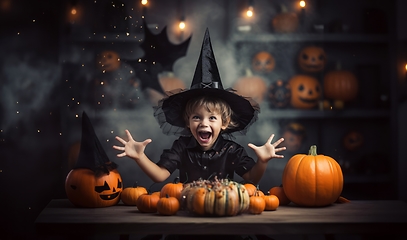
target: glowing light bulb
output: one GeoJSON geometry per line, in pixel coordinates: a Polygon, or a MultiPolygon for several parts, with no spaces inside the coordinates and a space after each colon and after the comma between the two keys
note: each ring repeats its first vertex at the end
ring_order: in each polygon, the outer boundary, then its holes
{"type": "Polygon", "coordinates": [[[71,12],[72,15],[76,15],[77,13],[77,11],[74,7],[73,9],[72,7],[71,12]]]}
{"type": "Polygon", "coordinates": [[[179,28],[182,30],[184,30],[186,26],[185,22],[183,21],[182,20],[179,24],[179,28]]]}
{"type": "Polygon", "coordinates": [[[306,2],[304,1],[300,1],[300,3],[299,3],[302,8],[304,8],[306,6],[306,2]]]}
{"type": "Polygon", "coordinates": [[[141,0],[141,4],[143,5],[147,5],[148,1],[146,0],[141,0]]]}
{"type": "Polygon", "coordinates": [[[248,17],[252,17],[254,14],[252,5],[251,7],[250,5],[246,13],[246,14],[248,17]]]}
{"type": "Polygon", "coordinates": [[[405,70],[407,71],[407,63],[405,66],[405,70]]]}

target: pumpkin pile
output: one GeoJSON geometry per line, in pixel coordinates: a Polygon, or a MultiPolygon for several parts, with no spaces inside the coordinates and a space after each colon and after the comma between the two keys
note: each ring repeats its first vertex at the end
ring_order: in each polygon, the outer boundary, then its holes
{"type": "Polygon", "coordinates": [[[249,194],[244,185],[230,180],[224,179],[220,180],[217,179],[213,180],[200,180],[185,184],[184,188],[181,193],[182,200],[181,203],[182,207],[185,208],[194,214],[201,216],[234,216],[242,213],[248,211],[250,202],[249,194]]]}

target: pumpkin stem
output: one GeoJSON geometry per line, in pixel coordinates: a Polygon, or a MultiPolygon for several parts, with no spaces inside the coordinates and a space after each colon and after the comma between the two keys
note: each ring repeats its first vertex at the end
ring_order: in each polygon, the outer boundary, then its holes
{"type": "Polygon", "coordinates": [[[173,182],[175,184],[176,184],[180,182],[180,178],[178,177],[176,177],[173,182]]]}
{"type": "Polygon", "coordinates": [[[316,145],[312,145],[309,150],[309,151],[308,155],[317,156],[317,146],[316,145]]]}

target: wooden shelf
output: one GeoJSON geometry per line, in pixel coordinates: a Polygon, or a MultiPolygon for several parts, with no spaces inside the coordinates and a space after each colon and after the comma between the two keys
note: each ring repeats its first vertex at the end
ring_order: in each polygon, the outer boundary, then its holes
{"type": "Polygon", "coordinates": [[[261,42],[265,43],[270,42],[306,42],[310,41],[315,42],[349,42],[376,43],[386,43],[389,41],[389,37],[386,35],[377,35],[355,34],[323,34],[325,33],[317,34],[295,34],[297,33],[289,34],[264,34],[242,33],[233,35],[230,40],[235,43],[242,42],[247,42],[256,43],[261,42]]]}
{"type": "Polygon", "coordinates": [[[309,110],[287,109],[271,109],[271,117],[276,119],[289,118],[310,118],[308,119],[317,118],[371,118],[386,118],[390,116],[390,110],[362,110],[358,109],[340,110],[309,110]]]}

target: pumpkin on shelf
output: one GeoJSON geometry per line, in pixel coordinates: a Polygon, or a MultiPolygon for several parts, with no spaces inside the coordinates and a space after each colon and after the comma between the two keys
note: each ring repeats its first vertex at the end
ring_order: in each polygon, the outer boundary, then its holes
{"type": "Polygon", "coordinates": [[[337,161],[331,157],[323,155],[317,154],[315,145],[311,146],[308,154],[296,154],[289,160],[284,168],[282,182],[286,196],[294,203],[300,206],[313,207],[320,207],[332,204],[339,198],[343,188],[343,177],[341,168],[337,161]]]}
{"type": "Polygon", "coordinates": [[[325,74],[323,82],[324,88],[324,95],[326,98],[334,101],[334,107],[338,109],[342,109],[345,102],[349,102],[353,100],[357,97],[358,91],[359,86],[357,77],[350,71],[342,69],[340,61],[338,62],[335,70],[330,71],[325,74]]]}
{"type": "Polygon", "coordinates": [[[321,72],[325,67],[327,60],[326,54],[324,49],[322,47],[314,46],[307,46],[302,49],[299,53],[298,58],[298,62],[299,66],[302,70],[306,72],[311,73],[321,72]]]}
{"type": "Polygon", "coordinates": [[[273,71],[275,67],[275,60],[272,54],[266,51],[262,51],[258,52],[253,56],[251,65],[254,72],[263,73],[269,73],[273,71]]]}
{"type": "Polygon", "coordinates": [[[318,106],[322,93],[321,85],[318,80],[314,77],[300,74],[301,75],[296,75],[292,77],[289,81],[291,88],[291,100],[290,102],[292,107],[300,109],[310,109],[315,108],[318,106]]]}
{"type": "Polygon", "coordinates": [[[343,138],[342,141],[344,148],[349,151],[355,151],[361,148],[364,143],[364,137],[362,133],[360,131],[356,130],[351,130],[346,133],[343,138]]]}
{"type": "Polygon", "coordinates": [[[265,80],[261,77],[259,76],[253,75],[251,70],[250,69],[246,69],[246,75],[238,79],[232,88],[236,90],[237,94],[241,95],[245,97],[250,97],[258,103],[262,103],[267,91],[267,84],[265,80]]]}
{"type": "Polygon", "coordinates": [[[65,191],[70,202],[77,207],[87,207],[92,208],[103,207],[107,207],[115,205],[120,201],[120,197],[123,187],[121,176],[117,169],[117,165],[109,160],[100,142],[95,133],[92,125],[86,113],[83,111],[82,118],[82,135],[80,149],[77,160],[74,167],[68,174],[65,181],[65,191]]]}
{"type": "Polygon", "coordinates": [[[121,65],[120,57],[118,53],[116,51],[110,50],[105,50],[97,54],[96,58],[97,66],[101,71],[106,72],[111,72],[115,71],[119,69],[121,65]]]}
{"type": "Polygon", "coordinates": [[[141,186],[138,186],[136,182],[135,185],[132,187],[130,187],[124,188],[121,194],[121,198],[122,202],[126,205],[135,206],[137,206],[137,201],[138,197],[144,194],[148,194],[148,192],[146,188],[141,186]]]}
{"type": "Polygon", "coordinates": [[[277,186],[270,188],[270,190],[268,192],[269,195],[275,195],[279,200],[279,205],[287,205],[291,202],[286,195],[284,191],[284,190],[283,186],[277,186]]]}
{"type": "Polygon", "coordinates": [[[184,207],[192,213],[201,216],[234,216],[245,212],[249,209],[250,199],[248,192],[244,186],[245,185],[226,179],[219,180],[202,180],[196,181],[186,184],[182,192],[182,204],[186,206],[184,207]]]}
{"type": "Polygon", "coordinates": [[[288,82],[284,82],[284,81],[280,79],[274,82],[275,83],[270,84],[268,92],[268,99],[270,108],[285,108],[290,105],[291,95],[291,88],[288,82]]]}
{"type": "Polygon", "coordinates": [[[281,7],[281,12],[272,18],[272,26],[275,32],[280,33],[292,33],[297,31],[299,26],[299,18],[297,14],[293,12],[288,12],[288,10],[286,6],[282,4],[281,7]]]}
{"type": "Polygon", "coordinates": [[[306,137],[306,132],[305,127],[301,124],[297,122],[291,122],[286,125],[283,129],[282,137],[284,138],[284,142],[281,143],[281,146],[285,146],[288,152],[289,151],[294,152],[298,151],[301,147],[306,137]]]}

